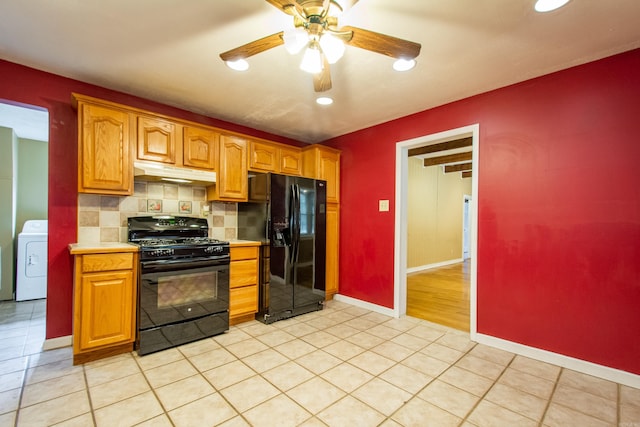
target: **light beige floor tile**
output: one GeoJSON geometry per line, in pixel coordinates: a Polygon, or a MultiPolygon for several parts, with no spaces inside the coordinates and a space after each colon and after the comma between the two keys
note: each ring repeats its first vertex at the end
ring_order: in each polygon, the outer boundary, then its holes
{"type": "Polygon", "coordinates": [[[412,397],[410,393],[378,378],[374,378],[350,394],[354,397],[387,416],[393,413],[412,397]]]}
{"type": "Polygon", "coordinates": [[[556,404],[552,402],[546,412],[543,422],[543,426],[548,427],[565,427],[569,426],[590,427],[612,427],[616,424],[611,424],[577,411],[571,409],[561,405],[556,404]]]}
{"type": "Polygon", "coordinates": [[[404,332],[411,329],[417,325],[421,320],[408,316],[398,318],[393,318],[383,323],[384,326],[390,327],[399,331],[404,332]]]}
{"type": "Polygon", "coordinates": [[[312,326],[302,322],[297,322],[286,326],[281,330],[295,337],[301,337],[313,332],[318,331],[318,329],[312,326]]]}
{"type": "Polygon", "coordinates": [[[73,418],[90,411],[90,407],[86,390],[82,390],[24,408],[20,409],[17,425],[20,427],[25,426],[46,426],[55,424],[73,418]]]}
{"type": "Polygon", "coordinates": [[[282,330],[276,330],[266,334],[255,337],[267,346],[274,347],[281,344],[291,341],[296,338],[295,336],[282,330]]]}
{"type": "Polygon", "coordinates": [[[433,342],[426,347],[419,351],[429,356],[445,362],[449,364],[452,364],[459,360],[465,353],[446,346],[440,344],[436,342],[433,342]]]}
{"type": "Polygon", "coordinates": [[[628,387],[630,386],[620,385],[620,400],[621,404],[629,405],[633,405],[639,407],[640,407],[640,389],[636,388],[628,387]]]}
{"type": "Polygon", "coordinates": [[[362,316],[361,317],[362,319],[373,322],[377,324],[380,324],[385,322],[391,319],[393,317],[376,312],[370,311],[362,316]]]}
{"type": "Polygon", "coordinates": [[[236,361],[237,357],[222,347],[217,349],[196,355],[188,359],[200,372],[204,372],[232,362],[236,361]]]}
{"type": "Polygon", "coordinates": [[[438,359],[429,356],[421,352],[417,352],[401,362],[404,365],[421,372],[431,377],[436,377],[446,370],[450,365],[438,359]]]}
{"type": "Polygon", "coordinates": [[[340,340],[341,339],[336,336],[328,333],[324,331],[318,330],[300,338],[304,341],[318,348],[322,348],[326,346],[330,345],[340,340]]]}
{"type": "Polygon", "coordinates": [[[220,344],[211,338],[201,340],[182,345],[177,348],[185,357],[192,357],[203,353],[212,351],[220,348],[220,344]]]}
{"type": "Polygon", "coordinates": [[[422,349],[427,346],[430,342],[419,337],[406,333],[404,333],[397,336],[390,340],[392,342],[403,346],[409,349],[414,351],[418,351],[422,349]]]}
{"type": "Polygon", "coordinates": [[[485,397],[485,399],[517,413],[525,416],[536,421],[540,421],[547,406],[547,400],[539,398],[514,388],[499,384],[494,384],[485,397]]]}
{"type": "Polygon", "coordinates": [[[275,350],[269,348],[265,350],[242,359],[243,362],[254,370],[259,373],[269,370],[288,362],[290,360],[275,350]]]}
{"type": "Polygon", "coordinates": [[[286,391],[308,380],[314,376],[315,374],[293,361],[291,361],[263,373],[262,376],[275,386],[282,391],[286,391]]]}
{"type": "Polygon", "coordinates": [[[141,373],[133,375],[98,385],[99,386],[90,387],[89,392],[94,410],[129,398],[149,391],[150,387],[145,378],[141,373]]]}
{"type": "Polygon", "coordinates": [[[640,406],[637,406],[629,404],[620,404],[620,417],[619,422],[621,426],[627,426],[636,427],[634,423],[638,426],[640,426],[640,406]]]}
{"type": "Polygon", "coordinates": [[[331,319],[338,322],[344,322],[349,320],[353,318],[354,317],[352,314],[348,313],[343,310],[336,310],[329,313],[326,316],[331,319]]]}
{"type": "Polygon", "coordinates": [[[143,356],[139,356],[135,355],[135,359],[143,371],[155,368],[159,366],[165,365],[169,363],[178,361],[184,359],[184,355],[176,348],[173,348],[143,356]]]}
{"type": "Polygon", "coordinates": [[[397,411],[391,418],[400,424],[404,427],[425,427],[429,426],[438,427],[452,427],[457,426],[462,420],[454,415],[429,403],[418,398],[413,398],[397,411]]]}
{"type": "Polygon", "coordinates": [[[355,344],[342,340],[322,349],[332,355],[344,361],[348,360],[365,351],[365,349],[355,344]]]}
{"type": "Polygon", "coordinates": [[[315,414],[334,403],[339,399],[345,396],[345,392],[319,377],[316,377],[291,389],[286,394],[308,411],[315,414]]]}
{"type": "Polygon", "coordinates": [[[369,332],[368,333],[383,339],[384,340],[388,340],[393,338],[401,334],[402,332],[395,329],[384,324],[380,324],[366,331],[369,332]]]}
{"type": "Polygon", "coordinates": [[[219,393],[215,393],[195,401],[169,412],[169,416],[176,427],[212,426],[217,425],[236,416],[237,412],[222,398],[219,393]]]}
{"type": "Polygon", "coordinates": [[[152,392],[150,391],[145,393],[129,398],[111,405],[95,410],[95,416],[97,427],[131,426],[144,421],[154,418],[163,413],[163,409],[152,392]]]}
{"type": "Polygon", "coordinates": [[[374,376],[359,368],[348,363],[343,363],[321,374],[321,377],[336,386],[348,393],[351,392],[372,379],[374,376]]]}
{"type": "MultiPolygon", "coordinates": [[[[83,366],[74,366],[71,359],[65,359],[47,364],[41,365],[34,368],[29,368],[26,372],[26,385],[33,384],[37,382],[45,381],[53,378],[57,378],[77,372],[83,372],[83,366]]],[[[0,378],[0,385],[4,382],[0,378]]]]}
{"type": "Polygon", "coordinates": [[[0,361],[0,375],[2,375],[19,371],[25,371],[28,365],[29,357],[25,356],[24,357],[20,357],[2,361],[0,361]]]}
{"type": "Polygon", "coordinates": [[[465,418],[478,401],[479,397],[446,383],[436,379],[425,388],[417,394],[418,397],[447,411],[461,418],[465,418]]]}
{"type": "Polygon", "coordinates": [[[300,427],[327,427],[327,425],[321,421],[316,417],[311,417],[306,421],[301,424],[300,423],[300,427]]]}
{"type": "Polygon", "coordinates": [[[564,385],[596,395],[616,402],[618,398],[618,386],[616,383],[567,369],[563,369],[558,382],[559,385],[564,385]]]}
{"type": "Polygon", "coordinates": [[[85,370],[86,377],[89,387],[93,387],[97,385],[112,381],[121,378],[126,377],[140,373],[139,367],[135,360],[131,358],[127,358],[114,363],[91,368],[87,367],[85,370]]]}
{"type": "Polygon", "coordinates": [[[311,414],[285,395],[281,394],[243,413],[243,415],[250,423],[254,427],[270,427],[276,424],[280,427],[296,427],[311,417],[311,414]]]}
{"type": "Polygon", "coordinates": [[[361,331],[365,331],[370,329],[376,326],[378,322],[372,322],[374,321],[367,320],[362,317],[355,317],[347,321],[342,324],[352,327],[361,331]]]}
{"type": "Polygon", "coordinates": [[[411,335],[421,338],[429,342],[433,342],[440,338],[446,334],[446,332],[441,330],[435,329],[431,327],[420,324],[411,329],[405,332],[411,335]]]}
{"type": "Polygon", "coordinates": [[[467,354],[458,361],[455,366],[459,367],[488,378],[495,381],[502,373],[505,367],[487,360],[476,357],[470,354],[467,354]]]}
{"type": "Polygon", "coordinates": [[[502,376],[498,379],[498,383],[517,389],[547,400],[549,399],[554,389],[555,383],[551,381],[517,370],[513,369],[510,367],[505,370],[502,376]]]}
{"type": "Polygon", "coordinates": [[[516,413],[486,400],[482,400],[469,416],[468,421],[479,426],[507,426],[530,427],[536,427],[539,423],[522,415],[516,413]]]}
{"type": "Polygon", "coordinates": [[[10,390],[22,387],[23,381],[24,376],[26,371],[15,371],[6,374],[0,375],[0,392],[4,392],[10,390]]]}
{"type": "Polygon", "coordinates": [[[471,341],[468,334],[448,333],[436,340],[437,344],[438,343],[457,350],[462,352],[466,352],[473,348],[476,344],[471,341]]]}
{"type": "Polygon", "coordinates": [[[134,353],[125,353],[105,358],[87,362],[83,365],[85,369],[91,369],[107,365],[118,362],[121,362],[125,360],[135,360],[133,354],[134,353]]]}
{"type": "Polygon", "coordinates": [[[170,383],[195,375],[197,372],[195,368],[186,360],[181,360],[174,362],[145,371],[145,375],[150,384],[154,388],[158,388],[170,383]]]}
{"type": "Polygon", "coordinates": [[[0,425],[3,426],[14,426],[15,424],[16,417],[17,413],[16,411],[12,411],[4,414],[0,414],[0,425]]]}
{"type": "Polygon", "coordinates": [[[319,317],[321,316],[314,317],[307,315],[304,321],[306,324],[318,329],[323,330],[331,327],[337,324],[338,321],[325,317],[319,317]]]}
{"type": "Polygon", "coordinates": [[[221,424],[219,424],[219,427],[252,427],[242,417],[238,415],[228,420],[221,424]]]}
{"type": "Polygon", "coordinates": [[[476,346],[472,348],[469,352],[470,355],[495,363],[502,366],[506,366],[513,360],[515,356],[513,353],[481,344],[477,344],[476,346]]]}
{"type": "Polygon", "coordinates": [[[317,348],[301,340],[295,340],[276,346],[275,349],[282,354],[291,360],[295,360],[304,355],[308,354],[312,352],[317,351],[317,348]]]}
{"type": "Polygon", "coordinates": [[[242,329],[242,331],[254,337],[264,335],[272,332],[276,329],[272,325],[268,325],[256,320],[251,321],[247,322],[237,325],[242,329]]]}
{"type": "Polygon", "coordinates": [[[264,344],[255,338],[251,338],[246,340],[236,343],[225,346],[225,349],[240,359],[267,349],[268,347],[264,344]]]}
{"type": "Polygon", "coordinates": [[[386,341],[375,347],[371,348],[371,351],[376,353],[387,358],[396,362],[399,362],[405,359],[414,353],[414,351],[409,349],[408,348],[392,342],[390,341],[386,341]]]}
{"type": "Polygon", "coordinates": [[[95,426],[93,417],[91,413],[86,413],[81,415],[62,422],[54,425],[56,427],[91,427],[95,426]]]}
{"type": "Polygon", "coordinates": [[[346,307],[344,310],[345,312],[350,314],[355,317],[360,316],[367,314],[369,310],[359,307],[353,306],[349,306],[351,307],[346,307]]]}
{"type": "Polygon", "coordinates": [[[443,373],[438,379],[473,394],[477,396],[483,396],[486,391],[490,388],[493,383],[490,379],[475,374],[464,369],[453,366],[443,373]]]}
{"type": "Polygon", "coordinates": [[[248,334],[240,329],[236,327],[232,327],[229,333],[222,334],[214,336],[213,339],[217,342],[222,346],[225,347],[232,344],[251,338],[251,335],[248,334]]]}
{"type": "Polygon", "coordinates": [[[561,371],[561,367],[554,365],[522,356],[517,355],[509,367],[536,377],[542,378],[553,382],[557,381],[559,375],[561,371]]]}
{"type": "Polygon", "coordinates": [[[342,360],[322,350],[318,350],[304,355],[296,359],[296,362],[310,371],[316,374],[320,374],[342,363],[342,360]]]}
{"type": "Polygon", "coordinates": [[[175,382],[159,388],[155,389],[157,395],[163,405],[165,410],[168,411],[214,393],[215,389],[207,381],[202,375],[198,374],[175,382]]]}
{"type": "Polygon", "coordinates": [[[616,423],[617,409],[616,402],[564,385],[559,384],[556,389],[552,397],[552,401],[591,416],[602,420],[609,423],[616,423]]]}
{"type": "Polygon", "coordinates": [[[349,358],[349,363],[375,376],[385,371],[395,365],[397,363],[392,360],[371,351],[366,351],[362,353],[350,359],[349,358]]]}
{"type": "Polygon", "coordinates": [[[397,422],[391,419],[386,419],[381,425],[380,423],[380,427],[404,427],[397,422]]]}
{"type": "Polygon", "coordinates": [[[413,394],[416,393],[434,379],[428,376],[427,375],[401,364],[399,364],[392,367],[380,375],[380,378],[396,386],[413,394]]]}
{"type": "Polygon", "coordinates": [[[20,398],[21,388],[15,388],[0,393],[0,414],[2,414],[13,411],[17,410],[20,398]]]}
{"type": "Polygon", "coordinates": [[[381,338],[371,334],[367,332],[360,332],[353,335],[344,340],[359,346],[366,349],[370,349],[386,341],[381,338]]]}
{"type": "Polygon", "coordinates": [[[136,427],[174,427],[169,418],[166,414],[163,414],[148,420],[136,425],[136,427]]]}
{"type": "Polygon", "coordinates": [[[363,427],[370,426],[377,426],[385,419],[384,415],[369,406],[350,396],[347,396],[334,404],[323,410],[318,414],[318,418],[330,426],[359,426],[363,427]]]}
{"type": "Polygon", "coordinates": [[[256,373],[241,361],[237,360],[204,372],[201,374],[218,390],[220,390],[244,380],[255,375],[256,373]]]}
{"type": "Polygon", "coordinates": [[[355,334],[360,332],[360,330],[344,324],[338,324],[325,331],[341,339],[345,339],[355,334]]]}
{"type": "Polygon", "coordinates": [[[233,385],[222,390],[220,392],[229,403],[239,412],[243,412],[279,394],[279,390],[260,376],[256,375],[233,385]]]}
{"type": "Polygon", "coordinates": [[[30,406],[44,401],[49,400],[71,393],[83,390],[85,389],[85,382],[83,373],[80,371],[68,375],[28,385],[24,387],[21,402],[22,407],[30,406]]]}

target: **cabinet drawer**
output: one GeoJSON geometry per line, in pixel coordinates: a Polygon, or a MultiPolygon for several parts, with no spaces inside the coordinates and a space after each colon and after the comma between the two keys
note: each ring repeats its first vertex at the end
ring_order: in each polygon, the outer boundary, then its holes
{"type": "Polygon", "coordinates": [[[258,246],[252,246],[250,247],[232,247],[230,250],[230,257],[231,261],[253,259],[258,259],[258,246]]]}
{"type": "Polygon", "coordinates": [[[257,312],[258,304],[258,289],[257,285],[254,285],[231,289],[230,293],[230,317],[253,313],[257,312]]]}
{"type": "Polygon", "coordinates": [[[235,288],[244,286],[257,284],[258,270],[257,259],[247,260],[235,261],[230,264],[230,288],[235,288]]]}
{"type": "Polygon", "coordinates": [[[82,256],[82,272],[84,273],[88,272],[105,271],[132,269],[133,267],[134,253],[113,253],[111,254],[91,254],[82,256]]]}

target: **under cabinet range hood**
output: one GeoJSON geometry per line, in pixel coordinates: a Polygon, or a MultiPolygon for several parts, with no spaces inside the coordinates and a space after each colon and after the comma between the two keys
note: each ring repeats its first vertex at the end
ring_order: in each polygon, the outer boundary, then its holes
{"type": "Polygon", "coordinates": [[[198,185],[202,185],[206,186],[215,184],[216,180],[216,172],[193,169],[190,169],[168,165],[135,161],[134,164],[134,175],[136,179],[151,181],[164,181],[178,183],[198,185]]]}

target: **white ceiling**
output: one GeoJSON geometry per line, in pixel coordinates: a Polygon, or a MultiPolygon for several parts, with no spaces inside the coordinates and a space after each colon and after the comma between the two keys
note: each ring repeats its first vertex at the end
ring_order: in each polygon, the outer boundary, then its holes
{"type": "Polygon", "coordinates": [[[392,71],[392,58],[348,46],[343,59],[331,67],[334,105],[317,106],[311,76],[298,69],[301,56],[290,56],[282,46],[250,57],[251,70],[241,73],[230,70],[219,58],[220,53],[292,26],[292,19],[263,0],[5,0],[0,13],[0,58],[283,136],[307,142],[316,142],[565,68],[640,47],[640,0],[574,0],[558,11],[542,14],[533,11],[533,0],[360,0],[340,22],[423,44],[417,67],[406,74],[392,71]]]}

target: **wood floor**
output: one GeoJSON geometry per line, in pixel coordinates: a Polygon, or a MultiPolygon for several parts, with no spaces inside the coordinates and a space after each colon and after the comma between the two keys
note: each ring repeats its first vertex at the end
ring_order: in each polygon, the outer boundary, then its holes
{"type": "Polygon", "coordinates": [[[465,331],[469,331],[470,319],[469,308],[470,260],[468,259],[463,262],[447,266],[407,275],[407,315],[465,331]]]}

